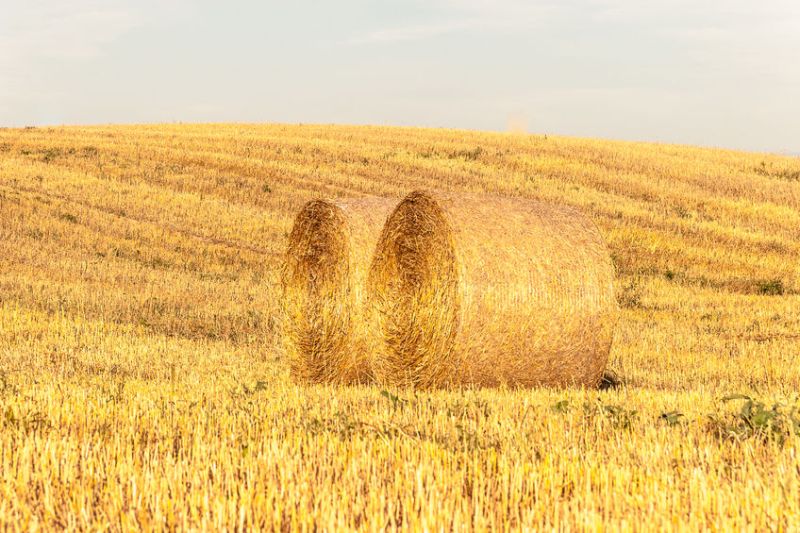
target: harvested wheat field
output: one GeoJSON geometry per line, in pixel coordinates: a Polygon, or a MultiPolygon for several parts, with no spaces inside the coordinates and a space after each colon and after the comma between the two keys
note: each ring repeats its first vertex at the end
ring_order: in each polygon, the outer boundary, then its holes
{"type": "Polygon", "coordinates": [[[379,382],[396,385],[429,386],[445,385],[578,386],[593,387],[599,384],[608,356],[618,309],[613,290],[614,268],[598,229],[576,209],[525,199],[483,195],[416,191],[404,199],[389,217],[377,247],[369,278],[370,302],[383,338],[373,352],[373,366],[379,382]]]}
{"type": "MultiPolygon", "coordinates": [[[[175,529],[478,530],[493,528],[552,530],[796,530],[800,528],[800,266],[800,159],[671,145],[409,128],[221,124],[0,129],[0,526],[4,529],[175,529]],[[360,208],[323,203],[308,224],[331,224],[315,238],[291,233],[296,217],[306,203],[317,198],[389,198],[387,214],[415,189],[509,197],[509,206],[528,199],[578,211],[600,234],[615,268],[614,289],[620,308],[607,364],[623,381],[613,387],[513,387],[504,364],[479,365],[497,388],[456,383],[432,390],[376,385],[295,384],[290,369],[334,381],[352,381],[313,358],[331,352],[359,375],[368,317],[359,310],[369,278],[363,239],[379,241],[383,222],[376,228],[360,208]],[[306,337],[311,325],[299,323],[295,355],[283,347],[285,289],[319,266],[302,262],[304,247],[320,246],[341,259],[334,271],[316,273],[331,306],[318,308],[319,318],[349,308],[342,336],[306,337]],[[283,268],[291,242],[298,246],[297,278],[283,268]]],[[[473,236],[458,217],[483,218],[481,212],[458,208],[433,196],[447,218],[456,254],[475,253],[466,273],[475,282],[454,289],[462,304],[462,319],[486,328],[506,327],[477,311],[492,296],[491,274],[521,288],[535,284],[470,240],[486,232],[488,220],[475,220],[473,236]]],[[[603,310],[603,294],[570,296],[588,300],[562,316],[587,317],[603,310]]],[[[569,246],[581,231],[549,233],[542,246],[569,246]]],[[[447,351],[452,362],[481,351],[457,340],[447,351]]],[[[309,296],[303,283],[294,286],[301,305],[309,296]]],[[[518,304],[531,310],[536,299],[525,297],[518,304]]],[[[567,276],[595,271],[567,267],[567,276]]],[[[596,379],[595,367],[585,373],[587,383],[596,379]]]]}

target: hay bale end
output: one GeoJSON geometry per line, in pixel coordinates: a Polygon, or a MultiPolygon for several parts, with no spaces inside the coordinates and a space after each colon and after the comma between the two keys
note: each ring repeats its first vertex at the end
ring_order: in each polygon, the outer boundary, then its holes
{"type": "Polygon", "coordinates": [[[283,350],[289,362],[290,374],[295,381],[307,383],[362,383],[370,380],[366,353],[374,342],[369,340],[374,327],[369,326],[363,313],[366,275],[375,245],[387,216],[395,202],[380,198],[363,198],[341,201],[315,200],[307,203],[297,215],[290,236],[281,275],[282,299],[280,325],[283,350]]]}

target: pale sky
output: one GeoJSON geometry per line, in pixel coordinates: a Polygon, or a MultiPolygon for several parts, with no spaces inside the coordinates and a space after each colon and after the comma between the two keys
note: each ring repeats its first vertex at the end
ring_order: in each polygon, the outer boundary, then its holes
{"type": "Polygon", "coordinates": [[[484,0],[340,0],[328,2],[295,1],[85,0],[0,0],[0,126],[166,122],[259,122],[377,124],[505,130],[511,117],[533,133],[670,142],[800,154],[800,0],[566,0],[562,1],[484,0]]]}

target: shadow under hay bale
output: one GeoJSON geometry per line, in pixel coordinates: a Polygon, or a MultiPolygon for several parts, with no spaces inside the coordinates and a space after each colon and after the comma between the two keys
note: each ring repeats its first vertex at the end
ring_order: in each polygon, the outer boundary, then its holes
{"type": "Polygon", "coordinates": [[[418,191],[407,196],[389,216],[377,245],[367,284],[370,311],[379,327],[381,339],[370,362],[376,378],[381,383],[405,386],[430,387],[462,384],[528,386],[598,386],[607,362],[618,308],[613,291],[614,268],[602,238],[595,225],[575,209],[525,199],[418,191]]]}
{"type": "Polygon", "coordinates": [[[604,372],[598,385],[599,390],[613,390],[618,388],[624,385],[624,380],[618,373],[611,369],[606,369],[604,372]]]}
{"type": "Polygon", "coordinates": [[[396,202],[379,198],[367,198],[338,201],[317,200],[307,203],[296,217],[289,241],[281,276],[282,286],[281,332],[282,346],[290,365],[290,374],[296,381],[308,383],[358,383],[370,380],[366,351],[376,341],[368,339],[375,328],[367,325],[363,314],[366,276],[373,250],[387,216],[396,202]]]}

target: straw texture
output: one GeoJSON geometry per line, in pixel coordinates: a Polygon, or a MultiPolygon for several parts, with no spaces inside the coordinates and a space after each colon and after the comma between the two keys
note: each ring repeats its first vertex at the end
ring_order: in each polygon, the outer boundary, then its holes
{"type": "Polygon", "coordinates": [[[387,216],[396,202],[378,198],[367,198],[339,201],[317,200],[307,203],[297,215],[289,240],[282,273],[282,312],[281,323],[283,348],[289,362],[291,376],[296,381],[308,383],[358,383],[370,380],[366,352],[375,342],[375,328],[366,323],[364,307],[366,277],[373,250],[387,216]]]}
{"type": "Polygon", "coordinates": [[[613,290],[614,268],[598,229],[577,210],[531,200],[478,195],[417,191],[406,197],[389,216],[377,245],[368,280],[369,307],[382,337],[371,363],[378,382],[404,386],[431,387],[462,384],[528,386],[597,386],[607,362],[618,310],[613,290]]]}

